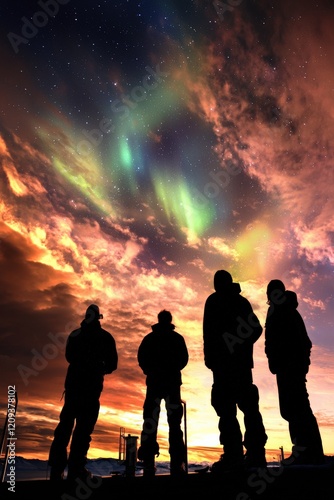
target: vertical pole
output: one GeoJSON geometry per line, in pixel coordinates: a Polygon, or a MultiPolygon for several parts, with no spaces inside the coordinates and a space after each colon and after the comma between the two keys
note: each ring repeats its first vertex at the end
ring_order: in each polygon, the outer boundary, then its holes
{"type": "Polygon", "coordinates": [[[126,444],[126,448],[125,469],[125,473],[126,477],[134,477],[135,475],[135,471],[137,460],[137,441],[138,437],[136,436],[132,436],[129,434],[125,438],[126,444]]]}
{"type": "Polygon", "coordinates": [[[185,462],[185,469],[187,474],[188,472],[188,454],[187,435],[187,416],[186,401],[182,400],[181,401],[184,407],[184,418],[183,416],[184,422],[184,440],[186,453],[185,462]]]}
{"type": "Polygon", "coordinates": [[[119,460],[120,462],[123,458],[124,460],[124,434],[125,430],[124,427],[120,427],[119,442],[119,460]]]}

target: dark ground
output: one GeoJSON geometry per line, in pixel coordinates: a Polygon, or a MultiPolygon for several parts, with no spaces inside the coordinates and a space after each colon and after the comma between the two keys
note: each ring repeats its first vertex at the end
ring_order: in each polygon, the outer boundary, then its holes
{"type": "Polygon", "coordinates": [[[202,499],[239,500],[334,500],[334,467],[291,466],[289,467],[273,467],[265,469],[256,469],[241,473],[226,473],[216,476],[209,472],[205,473],[190,473],[179,481],[167,475],[161,475],[149,480],[142,477],[133,477],[115,476],[102,478],[98,477],[89,478],[85,483],[78,481],[70,486],[66,480],[57,488],[49,481],[17,481],[15,487],[15,493],[8,491],[8,483],[1,484],[0,493],[0,498],[11,498],[15,500],[46,500],[57,499],[61,500],[142,499],[161,499],[178,500],[198,497],[202,499]]]}

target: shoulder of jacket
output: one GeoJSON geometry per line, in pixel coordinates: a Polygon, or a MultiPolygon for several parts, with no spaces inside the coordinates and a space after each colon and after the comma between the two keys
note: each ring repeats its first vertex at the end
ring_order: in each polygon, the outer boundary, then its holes
{"type": "Polygon", "coordinates": [[[216,292],[211,293],[208,297],[207,296],[206,302],[211,302],[209,301],[213,300],[218,297],[218,293],[216,292]]]}
{"type": "Polygon", "coordinates": [[[106,330],[102,328],[101,327],[100,331],[104,336],[108,337],[112,337],[112,334],[106,330]]]}
{"type": "Polygon", "coordinates": [[[151,341],[152,337],[154,338],[156,336],[154,332],[150,332],[146,334],[142,339],[140,344],[142,345],[143,344],[151,341]]]}
{"type": "Polygon", "coordinates": [[[249,309],[253,310],[252,306],[249,300],[245,297],[239,294],[235,296],[236,300],[244,306],[248,308],[249,309]]]}
{"type": "Polygon", "coordinates": [[[186,345],[186,343],[185,339],[183,335],[175,331],[170,334],[174,336],[172,337],[177,344],[181,346],[182,345],[186,345]]]}
{"type": "Polygon", "coordinates": [[[250,301],[244,296],[240,293],[237,293],[233,296],[239,300],[244,302],[245,303],[251,304],[250,303],[250,301]]]}
{"type": "Polygon", "coordinates": [[[80,327],[74,330],[69,334],[69,338],[72,338],[77,336],[81,333],[81,329],[80,327]]]}
{"type": "Polygon", "coordinates": [[[116,341],[114,337],[111,333],[106,330],[102,329],[103,340],[106,342],[114,344],[115,348],[116,346],[116,341]]]}

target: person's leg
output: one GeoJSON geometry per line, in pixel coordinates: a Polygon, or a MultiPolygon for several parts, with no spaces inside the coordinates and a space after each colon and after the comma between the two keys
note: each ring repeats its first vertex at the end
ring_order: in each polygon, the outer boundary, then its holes
{"type": "Polygon", "coordinates": [[[91,440],[91,436],[98,418],[100,406],[99,398],[100,394],[93,394],[82,396],[78,395],[78,409],[76,418],[76,422],[72,437],[68,462],[68,478],[74,478],[82,475],[86,476],[85,466],[87,459],[87,453],[89,449],[91,440]]]}
{"type": "Polygon", "coordinates": [[[183,408],[181,398],[180,385],[167,390],[165,397],[167,415],[167,419],[169,427],[169,443],[170,465],[171,475],[178,475],[185,472],[184,466],[186,462],[186,450],[181,425],[183,414],[183,408]]]}
{"type": "Polygon", "coordinates": [[[65,401],[59,417],[59,422],[54,432],[54,437],[49,452],[48,463],[51,467],[50,480],[61,479],[61,478],[67,465],[67,447],[69,443],[74,425],[76,412],[75,402],[70,394],[65,393],[65,401]]]}
{"type": "Polygon", "coordinates": [[[138,459],[144,461],[144,474],[146,477],[155,475],[155,456],[159,456],[159,445],[157,442],[157,433],[160,413],[161,401],[160,395],[155,389],[147,386],[146,396],[143,407],[143,424],[140,439],[140,446],[138,450],[138,459]]]}
{"type": "Polygon", "coordinates": [[[218,427],[220,432],[219,440],[223,447],[224,453],[223,457],[226,464],[230,463],[237,463],[242,461],[243,457],[243,452],[242,435],[237,417],[237,411],[236,398],[234,391],[233,382],[230,380],[226,380],[219,373],[218,375],[214,373],[214,381],[211,394],[211,403],[216,412],[219,417],[218,427]]]}
{"type": "Polygon", "coordinates": [[[246,465],[251,466],[266,466],[265,449],[265,445],[267,441],[267,437],[264,426],[262,416],[259,409],[259,394],[257,386],[252,383],[247,382],[239,389],[238,400],[238,406],[244,415],[245,432],[244,439],[244,445],[246,449],[246,465]]]}
{"type": "Polygon", "coordinates": [[[280,412],[283,419],[288,420],[290,437],[293,444],[291,462],[293,458],[297,461],[308,463],[313,463],[321,462],[323,458],[323,452],[322,441],[317,422],[310,405],[309,396],[307,391],[305,375],[296,373],[277,374],[277,382],[279,398],[280,412]]]}

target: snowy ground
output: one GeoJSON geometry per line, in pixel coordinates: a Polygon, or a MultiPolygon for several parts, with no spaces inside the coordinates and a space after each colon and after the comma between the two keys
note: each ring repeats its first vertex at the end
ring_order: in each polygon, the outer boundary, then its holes
{"type": "MultiPolygon", "coordinates": [[[[18,456],[15,459],[15,481],[30,480],[44,480],[49,478],[50,470],[46,461],[35,459],[28,459],[18,456]]],[[[91,471],[93,475],[102,476],[111,476],[115,474],[125,475],[125,462],[112,458],[102,458],[98,459],[92,459],[88,460],[86,467],[91,471]]],[[[188,472],[192,472],[199,471],[211,465],[211,463],[206,462],[188,463],[188,472]]],[[[161,462],[157,461],[156,464],[157,469],[156,474],[170,474],[169,462],[161,462]]],[[[141,476],[143,472],[140,462],[137,462],[135,473],[136,476],[141,476]]],[[[328,457],[328,463],[322,467],[334,467],[334,457],[328,457]]],[[[9,464],[4,480],[5,482],[9,481],[9,464]]],[[[276,467],[280,464],[272,462],[268,463],[268,467],[276,467]]],[[[0,471],[2,474],[3,463],[3,459],[0,459],[0,471]]],[[[312,466],[303,466],[304,469],[315,468],[312,466]]],[[[65,469],[65,477],[67,471],[65,469]]]]}
{"type": "MultiPolygon", "coordinates": [[[[17,456],[15,459],[15,477],[16,481],[27,480],[41,480],[49,478],[50,469],[48,466],[46,461],[35,459],[27,459],[17,456]]],[[[114,474],[125,474],[125,465],[123,461],[111,458],[103,458],[99,459],[89,459],[86,467],[91,471],[93,475],[104,476],[110,476],[114,474]]],[[[157,474],[169,474],[169,462],[156,462],[157,474]]],[[[211,464],[205,462],[199,463],[192,463],[188,465],[189,472],[193,472],[211,464]]],[[[142,475],[142,470],[141,465],[138,461],[135,474],[139,476],[142,475]]],[[[3,461],[0,461],[0,469],[2,472],[3,461]]],[[[5,475],[5,481],[9,479],[5,475]]]]}

